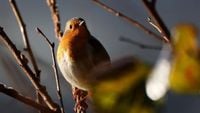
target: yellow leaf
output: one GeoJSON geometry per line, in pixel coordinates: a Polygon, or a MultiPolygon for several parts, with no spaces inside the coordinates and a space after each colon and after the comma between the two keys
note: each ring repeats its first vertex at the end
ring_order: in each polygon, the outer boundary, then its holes
{"type": "Polygon", "coordinates": [[[175,27],[173,36],[174,54],[173,58],[172,67],[170,78],[170,83],[171,89],[178,92],[191,93],[195,93],[199,92],[200,88],[200,63],[198,58],[198,54],[197,35],[197,30],[193,25],[187,24],[180,24],[175,27]]]}

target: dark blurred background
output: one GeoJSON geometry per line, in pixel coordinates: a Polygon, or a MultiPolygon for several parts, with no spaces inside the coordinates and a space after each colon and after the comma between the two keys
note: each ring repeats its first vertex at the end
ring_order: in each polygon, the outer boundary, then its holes
{"type": "MultiPolygon", "coordinates": [[[[161,41],[154,38],[146,34],[141,30],[127,22],[109,13],[89,0],[58,0],[58,5],[60,13],[62,29],[64,29],[67,20],[73,17],[81,17],[85,19],[88,27],[92,35],[96,37],[105,47],[111,57],[112,60],[118,59],[124,56],[133,55],[151,64],[154,64],[159,54],[159,50],[154,50],[142,49],[137,46],[122,42],[119,41],[119,37],[123,36],[142,43],[151,45],[160,46],[162,45],[161,41]]],[[[36,27],[41,28],[44,33],[48,36],[50,40],[55,42],[57,48],[58,42],[55,38],[53,25],[49,9],[45,0],[16,0],[17,3],[26,25],[30,42],[35,56],[36,56],[39,67],[42,70],[41,77],[42,84],[46,85],[48,91],[55,101],[58,102],[56,95],[55,83],[53,75],[53,71],[51,67],[52,63],[50,51],[48,46],[35,30],[36,27]]],[[[159,0],[156,5],[158,11],[166,25],[170,29],[178,23],[185,22],[193,23],[200,29],[200,21],[199,23],[200,15],[199,13],[200,9],[200,0],[159,0]]],[[[24,95],[33,97],[33,93],[34,89],[29,80],[24,75],[10,53],[4,45],[0,41],[0,82],[5,84],[10,87],[13,87],[24,95]]],[[[200,102],[200,96],[177,95],[169,92],[167,95],[166,104],[163,108],[162,113],[196,113],[200,112],[199,108],[200,102]]],[[[8,0],[0,0],[0,26],[2,26],[8,35],[20,50],[23,50],[23,44],[19,27],[16,21],[16,19],[12,11],[8,0]]],[[[128,0],[124,1],[120,0],[101,0],[106,4],[132,18],[137,20],[149,28],[153,28],[148,24],[147,19],[148,15],[141,1],[139,0],[128,0]]],[[[0,94],[0,107],[1,113],[17,113],[21,112],[34,113],[37,111],[26,105],[1,93],[0,94]]],[[[67,113],[73,113],[73,103],[71,93],[71,89],[68,83],[61,77],[63,97],[64,97],[64,103],[67,113]]]]}

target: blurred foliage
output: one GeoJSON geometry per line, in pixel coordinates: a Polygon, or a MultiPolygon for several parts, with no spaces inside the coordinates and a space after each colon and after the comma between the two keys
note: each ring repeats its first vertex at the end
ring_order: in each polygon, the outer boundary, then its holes
{"type": "Polygon", "coordinates": [[[177,92],[188,93],[195,93],[199,92],[200,86],[200,71],[199,54],[197,40],[197,28],[194,27],[196,26],[189,24],[178,24],[173,30],[173,38],[172,42],[174,47],[174,52],[172,62],[172,66],[170,78],[170,85],[172,90],[177,92]]]}
{"type": "MultiPolygon", "coordinates": [[[[159,108],[161,104],[155,101],[151,101],[147,96],[145,90],[145,84],[149,74],[154,68],[146,63],[142,62],[135,58],[129,59],[128,62],[124,60],[116,61],[119,64],[112,64],[111,68],[106,68],[107,70],[106,72],[105,70],[95,79],[99,81],[93,82],[91,89],[92,93],[92,97],[94,101],[95,109],[98,113],[153,113],[158,112],[159,108]]],[[[171,68],[169,77],[169,81],[170,89],[173,91],[181,93],[195,93],[199,92],[200,86],[200,75],[199,50],[197,42],[197,28],[190,24],[178,24],[173,30],[173,37],[172,42],[173,48],[172,46],[173,52],[171,62],[171,68]]]]}
{"type": "Polygon", "coordinates": [[[113,68],[107,72],[103,73],[103,76],[108,76],[111,78],[99,79],[100,81],[94,83],[92,89],[92,95],[97,113],[154,113],[155,107],[153,101],[152,101],[146,96],[145,89],[145,83],[146,79],[149,74],[150,70],[150,66],[136,59],[132,59],[132,62],[129,58],[129,62],[125,62],[117,61],[121,63],[115,64],[114,70],[113,68]],[[115,73],[120,70],[122,71],[119,73],[115,73]]]}

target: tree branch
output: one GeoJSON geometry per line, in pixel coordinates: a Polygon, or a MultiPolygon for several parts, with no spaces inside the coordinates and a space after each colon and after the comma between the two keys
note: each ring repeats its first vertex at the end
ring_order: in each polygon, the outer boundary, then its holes
{"type": "Polygon", "coordinates": [[[125,37],[122,36],[118,39],[121,41],[129,43],[133,45],[135,45],[143,49],[150,49],[157,50],[161,50],[161,47],[157,46],[154,46],[140,43],[125,37]]]}
{"type": "Polygon", "coordinates": [[[160,34],[162,33],[161,29],[154,23],[150,17],[147,18],[149,19],[147,19],[150,25],[156,29],[160,34]]]}
{"type": "Polygon", "coordinates": [[[125,15],[120,12],[119,12],[103,3],[98,0],[91,0],[94,2],[98,5],[100,6],[109,12],[115,14],[115,16],[117,16],[129,22],[133,25],[141,29],[146,33],[153,36],[154,37],[160,40],[162,40],[166,42],[168,42],[168,40],[167,39],[160,36],[150,30],[137,21],[125,15]]]}
{"type": "Polygon", "coordinates": [[[88,93],[89,92],[76,88],[77,87],[72,87],[72,91],[73,97],[76,103],[74,109],[75,113],[86,113],[86,111],[88,107],[87,102],[86,104],[86,100],[88,93]]]}
{"type": "Polygon", "coordinates": [[[29,79],[32,83],[35,88],[39,93],[43,99],[44,101],[50,109],[55,111],[59,112],[59,106],[55,103],[53,102],[51,98],[48,94],[45,88],[45,87],[40,84],[38,79],[32,71],[28,64],[27,63],[28,61],[26,57],[20,52],[9,38],[5,32],[4,31],[2,27],[0,27],[0,37],[5,44],[9,49],[18,63],[21,67],[29,79]]]}
{"type": "Polygon", "coordinates": [[[53,22],[54,26],[55,36],[56,36],[58,40],[62,40],[61,39],[63,33],[61,29],[60,18],[58,8],[56,4],[56,0],[48,0],[46,1],[48,6],[50,9],[53,22]]]}
{"type": "MultiPolygon", "coordinates": [[[[159,31],[164,39],[167,40],[168,44],[169,43],[171,39],[170,38],[170,33],[169,31],[162,20],[157,12],[155,7],[156,1],[156,0],[149,1],[147,0],[142,0],[142,1],[150,16],[153,20],[154,24],[152,24],[155,25],[161,30],[159,31]]],[[[152,25],[151,23],[150,24],[152,25]]],[[[155,29],[155,26],[154,27],[155,29]]]]}
{"type": "Polygon", "coordinates": [[[56,60],[55,56],[55,52],[54,49],[55,45],[56,44],[52,43],[51,42],[43,32],[38,28],[36,28],[36,31],[45,39],[51,50],[52,59],[53,63],[52,67],[53,67],[55,77],[57,89],[57,95],[60,101],[61,107],[61,112],[64,113],[65,113],[64,108],[63,100],[60,86],[60,80],[59,79],[57,66],[56,62],[55,58],[56,60]]]}
{"type": "Polygon", "coordinates": [[[13,13],[14,13],[17,20],[17,22],[19,25],[21,31],[22,37],[24,43],[25,49],[24,49],[28,54],[32,64],[37,77],[41,76],[40,75],[40,70],[39,70],[34,56],[31,48],[31,45],[30,45],[27,33],[26,26],[23,20],[19,10],[15,1],[16,0],[10,0],[9,3],[10,1],[10,5],[13,11],[13,13]]]}
{"type": "MultiPolygon", "coordinates": [[[[15,0],[10,0],[10,5],[13,11],[13,13],[14,13],[18,23],[21,31],[22,37],[24,44],[25,48],[23,49],[28,53],[28,57],[29,57],[31,62],[33,66],[33,68],[36,74],[36,78],[37,76],[40,81],[40,72],[41,72],[38,68],[38,66],[36,62],[36,60],[33,54],[30,43],[29,42],[28,36],[27,33],[26,26],[21,15],[16,3],[15,0]]],[[[42,97],[38,94],[40,93],[36,92],[37,100],[38,102],[42,104],[43,102],[42,97]]],[[[42,111],[40,112],[42,113],[42,111]]]]}
{"type": "Polygon", "coordinates": [[[13,98],[17,99],[17,100],[22,102],[25,103],[25,104],[37,109],[41,110],[47,113],[54,113],[56,112],[43,105],[38,103],[35,101],[29,98],[24,96],[18,92],[14,89],[10,87],[6,87],[4,84],[0,83],[0,92],[1,92],[13,98]]]}

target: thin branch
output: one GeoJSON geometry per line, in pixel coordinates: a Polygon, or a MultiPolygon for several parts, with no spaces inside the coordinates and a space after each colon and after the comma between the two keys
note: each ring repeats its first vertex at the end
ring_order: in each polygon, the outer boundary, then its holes
{"type": "Polygon", "coordinates": [[[38,28],[36,28],[36,30],[45,40],[46,41],[50,48],[54,48],[54,43],[51,43],[51,42],[43,32],[38,28]]]}
{"type": "Polygon", "coordinates": [[[55,55],[55,50],[54,52],[55,45],[56,44],[52,43],[51,42],[43,32],[38,28],[36,28],[36,31],[45,39],[51,50],[52,59],[53,63],[52,67],[53,67],[55,77],[57,89],[57,94],[60,101],[61,107],[61,112],[64,113],[66,113],[64,111],[64,107],[62,95],[61,91],[59,78],[58,73],[57,64],[55,58],[56,60],[55,55]]]}
{"type": "Polygon", "coordinates": [[[129,43],[133,45],[135,45],[143,49],[150,49],[157,50],[161,50],[161,47],[157,46],[155,46],[139,43],[141,42],[137,42],[128,38],[124,37],[121,36],[119,39],[121,41],[129,43]]]}
{"type": "Polygon", "coordinates": [[[152,6],[155,7],[157,0],[152,0],[151,3],[152,6]]]}
{"type": "Polygon", "coordinates": [[[19,10],[15,1],[16,0],[10,0],[9,3],[10,1],[10,5],[13,11],[13,13],[14,13],[18,23],[21,31],[22,37],[24,44],[26,52],[27,51],[32,64],[37,77],[41,76],[40,75],[40,71],[38,67],[34,56],[31,48],[31,45],[30,45],[27,33],[26,26],[23,20],[19,10]]]}
{"type": "MultiPolygon", "coordinates": [[[[10,5],[13,11],[13,13],[14,13],[18,23],[21,31],[22,37],[24,44],[25,48],[24,49],[28,54],[29,59],[30,57],[31,63],[33,66],[33,68],[36,74],[36,77],[38,77],[40,81],[40,72],[42,71],[40,71],[36,62],[36,60],[33,54],[30,43],[29,44],[29,40],[26,28],[25,22],[24,22],[19,10],[17,5],[15,1],[16,0],[10,0],[10,5]]],[[[37,100],[38,102],[42,104],[43,102],[42,97],[38,94],[40,93],[36,92],[37,100]]],[[[40,112],[42,113],[42,111],[40,112]]]]}
{"type": "Polygon", "coordinates": [[[56,4],[56,0],[48,0],[46,1],[48,5],[48,6],[50,9],[51,13],[54,26],[54,28],[55,34],[58,40],[62,40],[61,39],[63,33],[61,29],[60,18],[58,8],[56,4]]]}
{"type": "Polygon", "coordinates": [[[56,111],[56,112],[60,112],[59,110],[59,106],[55,103],[53,101],[49,95],[48,94],[44,86],[42,86],[39,82],[39,80],[35,75],[27,63],[28,63],[28,61],[26,57],[20,52],[22,51],[19,51],[4,31],[2,27],[0,27],[0,37],[5,44],[9,49],[18,63],[21,67],[25,73],[26,75],[32,83],[35,88],[39,93],[43,99],[44,101],[50,109],[56,111]]]}
{"type": "Polygon", "coordinates": [[[147,18],[149,19],[147,19],[150,25],[156,29],[160,34],[162,33],[161,29],[152,21],[150,17],[147,18]]]}
{"type": "Polygon", "coordinates": [[[38,103],[35,101],[29,98],[24,96],[18,92],[14,89],[10,87],[6,87],[4,84],[0,83],[0,92],[5,94],[13,98],[17,99],[17,100],[22,102],[25,103],[25,104],[37,109],[41,110],[47,113],[54,113],[56,112],[43,105],[38,103]]]}
{"type": "Polygon", "coordinates": [[[119,12],[103,3],[98,0],[91,0],[94,2],[98,5],[100,6],[109,12],[115,14],[115,16],[117,16],[129,22],[133,25],[141,29],[146,33],[153,36],[154,37],[160,40],[165,40],[163,41],[168,42],[168,40],[167,39],[160,36],[150,30],[143,25],[137,21],[127,16],[120,12],[119,12]]]}
{"type": "Polygon", "coordinates": [[[154,21],[154,25],[155,25],[161,30],[161,34],[164,39],[167,40],[168,44],[170,41],[170,33],[169,31],[160,17],[155,8],[156,0],[149,1],[147,0],[142,0],[142,1],[150,16],[153,20],[154,21]]]}

